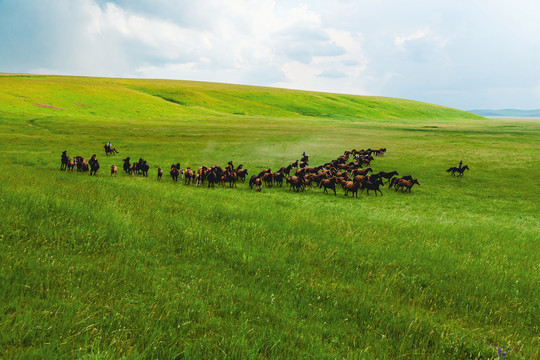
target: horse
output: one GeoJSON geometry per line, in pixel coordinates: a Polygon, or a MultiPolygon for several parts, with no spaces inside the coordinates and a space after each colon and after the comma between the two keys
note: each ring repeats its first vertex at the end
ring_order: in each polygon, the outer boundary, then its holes
{"type": "Polygon", "coordinates": [[[189,166],[188,168],[187,166],[185,173],[185,178],[184,185],[190,185],[192,180],[195,176],[195,175],[189,166]]]}
{"type": "Polygon", "coordinates": [[[355,194],[357,198],[358,196],[358,189],[360,188],[361,184],[360,182],[348,181],[347,181],[344,186],[345,196],[347,196],[350,191],[353,195],[354,198],[355,194]]]}
{"type": "Polygon", "coordinates": [[[170,174],[172,178],[172,180],[176,182],[178,179],[179,174],[179,170],[178,168],[174,166],[175,167],[171,167],[170,174]]]}
{"type": "Polygon", "coordinates": [[[111,147],[107,145],[104,145],[105,152],[107,156],[112,155],[110,154],[115,155],[116,153],[120,153],[113,147],[111,147]]]}
{"type": "Polygon", "coordinates": [[[283,184],[284,174],[280,172],[277,172],[272,174],[273,180],[275,184],[279,184],[279,185],[281,188],[283,184]]]}
{"type": "Polygon", "coordinates": [[[61,157],[61,166],[60,170],[67,170],[67,167],[69,163],[70,159],[71,158],[67,155],[67,151],[63,151],[61,157]]]}
{"type": "Polygon", "coordinates": [[[389,184],[388,188],[390,189],[392,186],[396,187],[399,181],[399,180],[403,179],[404,180],[412,181],[413,179],[411,175],[406,175],[401,178],[397,177],[393,177],[389,182],[388,184],[389,184]]]}
{"type": "Polygon", "coordinates": [[[376,175],[378,175],[384,179],[389,180],[394,176],[399,175],[397,171],[387,172],[381,171],[376,175]]]}
{"type": "Polygon", "coordinates": [[[364,169],[356,169],[351,172],[352,176],[359,175],[364,176],[368,174],[368,172],[373,172],[373,169],[370,167],[368,167],[364,169]]]}
{"type": "Polygon", "coordinates": [[[222,169],[218,166],[213,166],[208,173],[206,178],[208,181],[208,188],[213,187],[215,187],[215,183],[218,183],[222,178],[223,173],[222,169]]]}
{"type": "Polygon", "coordinates": [[[139,170],[143,171],[142,172],[142,175],[146,177],[148,176],[149,164],[145,161],[143,161],[142,164],[140,162],[139,166],[139,170]]]}
{"type": "Polygon", "coordinates": [[[254,175],[251,177],[253,178],[250,179],[250,184],[252,189],[254,184],[257,192],[261,192],[262,188],[262,180],[254,175]],[[254,178],[252,177],[256,177],[254,178]]]}
{"type": "Polygon", "coordinates": [[[128,173],[131,167],[130,161],[130,157],[126,157],[128,158],[123,159],[123,170],[127,173],[128,173]]]}
{"type": "Polygon", "coordinates": [[[364,189],[368,190],[366,192],[368,196],[370,190],[374,190],[375,191],[375,195],[377,196],[377,192],[378,190],[381,194],[382,197],[383,195],[382,191],[379,188],[380,185],[383,185],[383,182],[381,178],[371,181],[364,181],[361,186],[361,191],[362,193],[364,189]]]}
{"type": "Polygon", "coordinates": [[[76,166],[78,172],[88,170],[88,165],[85,159],[81,156],[75,156],[69,166],[71,166],[70,171],[73,170],[73,166],[76,166]],[[84,166],[87,169],[83,169],[84,166]]]}
{"type": "Polygon", "coordinates": [[[234,187],[237,187],[236,184],[238,178],[237,173],[231,170],[226,172],[224,177],[226,182],[229,182],[229,187],[232,188],[234,184],[234,187]]]}
{"type": "MultiPolygon", "coordinates": [[[[194,172],[194,174],[193,178],[197,177],[198,183],[199,185],[203,184],[206,179],[206,177],[208,173],[208,167],[204,166],[202,166],[198,168],[196,176],[194,172]]],[[[198,186],[197,183],[196,185],[198,186]]]]}
{"type": "Polygon", "coordinates": [[[465,165],[460,168],[458,167],[452,167],[445,171],[448,172],[452,172],[450,173],[454,176],[456,176],[455,174],[456,172],[460,174],[457,176],[463,176],[465,170],[470,170],[468,166],[466,165],[465,165]]]}
{"type": "Polygon", "coordinates": [[[367,164],[365,165],[369,166],[371,161],[375,159],[370,155],[366,157],[360,157],[358,161],[361,164],[367,164]]]}
{"type": "Polygon", "coordinates": [[[396,187],[396,192],[398,189],[402,189],[403,191],[407,191],[411,192],[411,189],[414,184],[418,184],[420,187],[420,184],[417,179],[410,181],[402,179],[400,179],[396,187]]]}
{"type": "Polygon", "coordinates": [[[246,174],[247,176],[248,174],[248,169],[240,169],[237,171],[237,175],[239,179],[243,182],[245,181],[246,174]]]}
{"type": "Polygon", "coordinates": [[[292,168],[293,167],[292,164],[291,164],[286,167],[282,167],[278,172],[283,174],[285,175],[289,175],[292,168]]]}
{"type": "Polygon", "coordinates": [[[65,171],[68,171],[72,172],[74,168],[77,164],[78,163],[74,160],[68,160],[68,163],[66,167],[65,166],[65,171]]]}
{"type": "Polygon", "coordinates": [[[90,176],[92,175],[96,175],[97,172],[100,167],[99,163],[95,155],[89,160],[90,170],[90,176]]]}
{"type": "Polygon", "coordinates": [[[111,165],[111,177],[113,177],[113,175],[117,176],[117,172],[118,170],[117,166],[113,165],[111,165]]]}
{"type": "MultiPolygon", "coordinates": [[[[253,188],[253,186],[257,184],[257,180],[261,181],[260,180],[260,178],[256,175],[252,175],[249,181],[249,185],[252,190],[253,188]]],[[[262,185],[262,182],[261,183],[262,185]]]]}
{"type": "Polygon", "coordinates": [[[271,171],[269,172],[267,172],[261,176],[260,177],[261,181],[263,181],[267,187],[271,188],[273,184],[273,175],[271,171]]]}
{"type": "Polygon", "coordinates": [[[336,193],[335,182],[336,184],[336,179],[337,178],[333,177],[330,179],[323,179],[320,183],[319,188],[325,187],[324,188],[324,193],[328,193],[327,189],[328,190],[329,189],[333,190],[335,195],[337,195],[336,193]]]}
{"type": "Polygon", "coordinates": [[[161,180],[162,178],[163,173],[163,169],[162,169],[158,167],[157,176],[157,180],[161,180]]]}
{"type": "Polygon", "coordinates": [[[290,185],[290,189],[299,192],[300,190],[304,191],[305,189],[304,177],[302,175],[300,176],[292,176],[286,179],[286,180],[290,185]]]}

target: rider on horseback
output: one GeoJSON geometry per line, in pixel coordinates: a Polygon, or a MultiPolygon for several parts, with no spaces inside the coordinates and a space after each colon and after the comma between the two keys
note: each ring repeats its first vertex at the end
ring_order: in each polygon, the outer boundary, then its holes
{"type": "Polygon", "coordinates": [[[458,166],[458,170],[460,170],[462,168],[463,164],[462,160],[461,159],[458,166]]]}

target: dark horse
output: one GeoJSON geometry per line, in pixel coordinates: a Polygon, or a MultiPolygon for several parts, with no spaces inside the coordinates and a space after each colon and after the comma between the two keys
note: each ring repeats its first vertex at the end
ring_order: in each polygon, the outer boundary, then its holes
{"type": "Polygon", "coordinates": [[[104,145],[105,152],[107,156],[112,155],[110,154],[115,155],[116,153],[120,153],[113,147],[111,147],[107,145],[104,145]]]}
{"type": "Polygon", "coordinates": [[[130,162],[130,157],[126,157],[128,158],[123,159],[123,169],[127,174],[130,170],[131,165],[130,162]]]}
{"type": "Polygon", "coordinates": [[[99,163],[95,154],[94,154],[89,161],[90,169],[90,175],[96,175],[97,172],[100,167],[99,163]]]}
{"type": "Polygon", "coordinates": [[[70,157],[67,155],[67,151],[63,151],[61,157],[61,170],[66,170],[68,166],[70,161],[70,157]]]}
{"type": "Polygon", "coordinates": [[[172,166],[170,172],[171,178],[172,176],[172,180],[176,182],[178,179],[179,174],[179,170],[176,166],[172,166]]]}
{"type": "Polygon", "coordinates": [[[394,176],[399,175],[397,171],[387,172],[381,171],[376,175],[378,175],[382,178],[387,180],[389,180],[394,176]]]}
{"type": "Polygon", "coordinates": [[[459,176],[463,176],[464,171],[466,170],[470,170],[468,166],[466,165],[465,165],[460,168],[458,167],[452,167],[445,171],[450,172],[453,176],[457,176],[455,174],[457,171],[458,175],[459,176]]]}
{"type": "Polygon", "coordinates": [[[383,181],[381,177],[372,181],[366,181],[362,183],[361,188],[361,192],[363,192],[365,188],[367,190],[366,192],[368,196],[370,190],[374,190],[375,192],[376,197],[377,195],[377,191],[381,193],[381,197],[383,194],[379,187],[381,185],[383,185],[383,181]]]}

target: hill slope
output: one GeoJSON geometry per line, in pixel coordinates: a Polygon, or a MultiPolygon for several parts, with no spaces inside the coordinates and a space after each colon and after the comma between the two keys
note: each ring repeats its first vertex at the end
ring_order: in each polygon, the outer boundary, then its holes
{"type": "Polygon", "coordinates": [[[165,80],[146,80],[45,76],[5,76],[0,76],[0,84],[3,90],[0,94],[0,109],[16,112],[23,112],[49,114],[61,111],[64,116],[113,116],[139,118],[155,117],[179,117],[192,114],[205,115],[214,115],[218,114],[281,117],[311,117],[350,120],[442,120],[481,119],[481,117],[467,112],[435,105],[401,99],[345,95],[226,84],[165,80]]]}

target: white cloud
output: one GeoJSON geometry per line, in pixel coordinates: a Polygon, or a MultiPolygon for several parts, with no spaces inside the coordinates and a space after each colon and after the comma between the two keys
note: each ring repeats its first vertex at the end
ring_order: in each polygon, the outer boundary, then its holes
{"type": "Polygon", "coordinates": [[[467,109],[473,107],[539,107],[538,88],[540,75],[536,60],[540,54],[539,24],[540,2],[533,0],[521,0],[517,2],[478,0],[469,2],[418,0],[305,1],[301,0],[53,0],[45,2],[36,0],[2,0],[0,6],[0,71],[53,73],[110,76],[173,78],[226,82],[350,93],[404,97],[467,109]]]}

